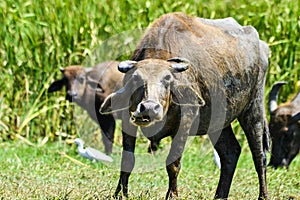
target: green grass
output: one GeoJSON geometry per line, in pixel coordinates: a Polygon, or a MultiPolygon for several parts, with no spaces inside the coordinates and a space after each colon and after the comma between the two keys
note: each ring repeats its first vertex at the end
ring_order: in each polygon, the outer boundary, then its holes
{"type": "MultiPolygon", "coordinates": [[[[276,81],[284,80],[288,82],[281,92],[281,101],[285,101],[298,91],[296,84],[300,77],[300,0],[277,1],[267,0],[209,0],[197,1],[193,0],[175,1],[169,0],[159,1],[117,0],[113,1],[95,0],[57,0],[53,1],[37,0],[6,0],[0,2],[0,143],[1,166],[0,187],[0,199],[86,199],[98,197],[104,199],[113,193],[118,179],[119,161],[122,137],[117,133],[114,157],[117,161],[114,165],[105,165],[84,160],[77,155],[74,147],[66,144],[69,139],[80,136],[90,145],[103,149],[97,126],[77,107],[64,100],[64,92],[48,95],[46,91],[52,81],[60,77],[59,67],[83,63],[87,65],[93,61],[93,56],[102,55],[95,60],[116,59],[126,59],[130,54],[130,50],[134,48],[136,42],[128,42],[127,36],[134,37],[139,34],[136,30],[147,27],[152,21],[165,13],[179,11],[205,18],[215,18],[234,17],[241,25],[252,25],[257,29],[261,38],[269,44],[271,50],[265,97],[269,93],[271,85],[276,81]],[[62,156],[61,152],[77,159],[72,161],[70,157],[62,156]],[[88,166],[83,169],[78,160],[88,166]]],[[[183,168],[179,178],[179,192],[182,199],[211,199],[215,191],[219,171],[215,167],[212,161],[211,148],[203,139],[196,139],[186,151],[183,160],[183,168]]],[[[163,165],[169,140],[164,141],[160,159],[152,165],[159,169],[154,172],[136,173],[130,180],[130,196],[134,199],[160,199],[164,197],[167,187],[167,175],[163,165]]],[[[231,199],[255,199],[257,195],[257,180],[248,147],[240,128],[234,124],[237,135],[243,149],[230,194],[231,199]]],[[[288,170],[268,170],[269,191],[272,199],[300,199],[299,170],[299,155],[288,170]]],[[[138,141],[137,152],[142,155],[137,164],[142,171],[149,170],[146,164],[150,159],[146,153],[147,141],[141,137],[138,141]]]]}
{"type": "MultiPolygon", "coordinates": [[[[53,143],[37,147],[31,147],[19,142],[9,143],[0,144],[1,163],[0,190],[0,198],[7,199],[110,199],[113,194],[118,181],[120,157],[120,153],[117,149],[113,155],[114,160],[113,164],[94,163],[79,156],[74,145],[69,145],[64,142],[53,143]]],[[[192,139],[184,153],[182,164],[182,168],[178,180],[179,193],[181,199],[212,199],[216,189],[219,173],[219,171],[213,163],[211,146],[207,139],[198,137],[192,139]]],[[[164,166],[164,160],[166,146],[159,150],[157,157],[160,162],[155,165],[150,163],[150,155],[144,155],[141,153],[146,153],[146,148],[138,153],[136,172],[130,177],[129,190],[130,199],[163,199],[167,190],[168,180],[166,171],[164,166]],[[156,167],[152,170],[149,169],[154,166],[156,167]]],[[[300,199],[299,182],[299,173],[300,157],[297,157],[288,170],[282,169],[276,170],[268,169],[268,183],[270,199],[300,199]]],[[[244,148],[240,158],[231,189],[229,199],[256,199],[258,194],[258,182],[249,150],[248,148],[244,148]]],[[[142,149],[143,144],[139,143],[139,148],[142,149]]]]}
{"type": "Polygon", "coordinates": [[[281,101],[283,101],[298,90],[296,83],[300,76],[300,27],[299,23],[300,17],[299,0],[282,1],[258,0],[251,1],[245,0],[222,1],[218,0],[210,1],[206,0],[200,1],[187,0],[174,2],[170,0],[162,1],[139,1],[135,0],[119,1],[102,1],[90,0],[72,1],[6,0],[0,2],[0,19],[2,28],[0,34],[0,140],[13,139],[20,136],[25,137],[34,143],[45,136],[55,141],[55,133],[60,132],[75,135],[75,125],[73,121],[72,109],[63,101],[62,93],[48,95],[45,91],[53,80],[60,77],[58,68],[73,64],[90,63],[86,62],[88,57],[95,55],[94,49],[99,49],[102,44],[101,59],[98,55],[98,60],[113,59],[123,59],[128,57],[136,43],[131,41],[129,51],[125,49],[124,55],[120,55],[120,49],[125,46],[126,37],[134,35],[136,29],[145,28],[155,19],[165,13],[179,11],[205,18],[213,18],[234,17],[241,25],[253,25],[258,31],[262,40],[267,41],[271,49],[270,62],[266,85],[266,97],[270,91],[270,87],[275,81],[284,80],[290,85],[283,88],[281,101]],[[106,44],[107,41],[113,41],[113,43],[106,44]],[[109,45],[106,49],[103,45],[109,45]]]}

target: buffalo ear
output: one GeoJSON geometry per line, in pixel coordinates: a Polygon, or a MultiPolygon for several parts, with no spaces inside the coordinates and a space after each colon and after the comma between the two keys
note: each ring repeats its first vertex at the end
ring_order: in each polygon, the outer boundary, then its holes
{"type": "Polygon", "coordinates": [[[88,85],[97,92],[102,93],[104,93],[104,91],[101,85],[100,86],[100,82],[96,80],[89,76],[87,76],[86,80],[86,84],[88,85]]]}
{"type": "Polygon", "coordinates": [[[130,96],[128,92],[128,89],[124,88],[122,88],[114,93],[113,93],[106,97],[100,108],[99,112],[102,114],[110,114],[114,112],[121,111],[126,109],[129,108],[129,104],[130,96]]]}
{"type": "Polygon", "coordinates": [[[201,95],[201,94],[194,90],[191,86],[185,85],[178,85],[173,89],[172,90],[172,99],[173,103],[174,103],[181,106],[192,106],[201,107],[205,105],[205,102],[201,95]]]}
{"type": "Polygon", "coordinates": [[[118,70],[123,73],[125,73],[134,68],[137,63],[136,61],[128,60],[120,62],[118,66],[118,70]]]}
{"type": "Polygon", "coordinates": [[[86,76],[86,84],[88,85],[97,92],[102,93],[104,93],[104,90],[100,83],[101,76],[98,71],[97,71],[93,68],[85,68],[86,76]]]}
{"type": "Polygon", "coordinates": [[[171,67],[177,72],[182,72],[186,70],[190,67],[191,64],[190,61],[185,58],[177,57],[173,57],[175,58],[171,58],[166,61],[171,62],[171,67]]]}
{"type": "Polygon", "coordinates": [[[92,85],[97,84],[98,84],[99,80],[96,80],[95,77],[94,77],[87,75],[86,78],[87,83],[94,84],[92,85]]]}
{"type": "Polygon", "coordinates": [[[48,93],[50,93],[61,90],[62,88],[65,84],[65,83],[64,79],[59,79],[61,80],[54,81],[50,86],[48,89],[48,93]]]}

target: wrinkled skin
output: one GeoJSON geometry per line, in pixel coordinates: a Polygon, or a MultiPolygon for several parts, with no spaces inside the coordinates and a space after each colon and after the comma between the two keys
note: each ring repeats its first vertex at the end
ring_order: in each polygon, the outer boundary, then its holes
{"type": "Polygon", "coordinates": [[[169,179],[169,184],[166,199],[178,198],[177,179],[181,166],[181,159],[188,136],[208,134],[221,159],[221,173],[215,196],[216,199],[227,199],[241,148],[231,128],[231,122],[237,118],[247,137],[252,154],[259,181],[259,199],[268,199],[266,180],[266,159],[264,151],[268,149],[268,130],[264,110],[264,86],[265,76],[268,64],[268,49],[267,44],[259,40],[256,30],[252,27],[241,27],[237,22],[230,18],[222,20],[209,20],[186,16],[181,13],[172,13],[163,16],[153,23],[137,47],[130,61],[123,61],[118,65],[119,71],[126,73],[124,79],[124,87],[108,96],[100,108],[100,112],[108,114],[115,111],[123,110],[122,117],[123,150],[120,177],[115,196],[122,190],[124,196],[128,197],[128,180],[135,163],[135,147],[137,127],[141,127],[143,134],[151,141],[158,141],[168,136],[172,137],[171,147],[166,162],[166,168],[169,179]]]}
{"type": "Polygon", "coordinates": [[[117,70],[118,62],[110,61],[99,64],[92,68],[85,68],[81,66],[69,66],[64,69],[60,69],[63,75],[63,78],[52,83],[48,89],[48,92],[54,92],[60,90],[65,86],[66,88],[66,100],[74,102],[84,109],[88,112],[90,117],[99,125],[102,131],[102,137],[105,148],[105,152],[109,155],[112,151],[112,147],[114,139],[115,121],[113,114],[107,115],[101,115],[98,111],[105,98],[110,94],[120,88],[122,84],[121,80],[123,79],[124,75],[117,70]]]}
{"type": "Polygon", "coordinates": [[[300,146],[300,91],[292,101],[282,104],[278,106],[277,103],[278,89],[286,82],[278,82],[273,85],[269,98],[269,105],[270,119],[269,128],[272,140],[272,144],[271,157],[269,165],[275,168],[282,167],[288,168],[290,164],[299,152],[300,146]]]}

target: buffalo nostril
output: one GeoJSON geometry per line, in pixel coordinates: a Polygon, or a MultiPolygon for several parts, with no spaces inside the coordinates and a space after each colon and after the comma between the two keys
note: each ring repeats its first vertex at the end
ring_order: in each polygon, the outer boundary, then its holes
{"type": "Polygon", "coordinates": [[[140,108],[141,109],[139,109],[141,113],[145,111],[146,109],[146,108],[143,103],[142,105],[141,103],[140,108]]]}
{"type": "Polygon", "coordinates": [[[137,112],[138,110],[139,115],[143,117],[146,120],[148,120],[148,118],[152,118],[153,119],[157,117],[161,111],[161,105],[153,101],[148,101],[150,100],[143,102],[139,104],[138,108],[137,112]]]}
{"type": "Polygon", "coordinates": [[[159,112],[160,108],[160,106],[158,104],[154,106],[154,110],[155,112],[159,112]]]}

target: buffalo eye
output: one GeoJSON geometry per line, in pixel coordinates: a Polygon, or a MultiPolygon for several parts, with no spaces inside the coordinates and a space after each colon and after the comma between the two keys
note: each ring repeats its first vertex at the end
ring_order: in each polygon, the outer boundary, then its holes
{"type": "Polygon", "coordinates": [[[166,75],[164,78],[165,81],[170,81],[171,79],[171,75],[166,75]]]}
{"type": "Polygon", "coordinates": [[[164,76],[162,82],[165,87],[168,87],[170,85],[172,78],[173,77],[169,74],[168,74],[164,76]]]}
{"type": "Polygon", "coordinates": [[[132,81],[135,83],[137,83],[141,81],[141,78],[136,74],[135,73],[132,77],[132,81]]]}
{"type": "Polygon", "coordinates": [[[79,83],[83,84],[83,83],[85,79],[83,76],[79,76],[77,79],[79,83]]]}
{"type": "Polygon", "coordinates": [[[138,81],[138,79],[139,79],[137,75],[133,75],[133,81],[138,81]]]}

